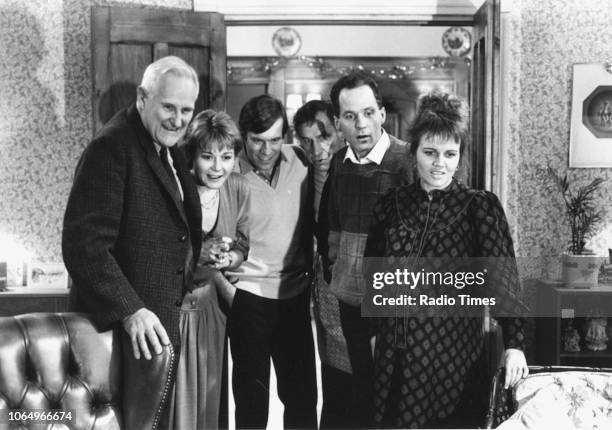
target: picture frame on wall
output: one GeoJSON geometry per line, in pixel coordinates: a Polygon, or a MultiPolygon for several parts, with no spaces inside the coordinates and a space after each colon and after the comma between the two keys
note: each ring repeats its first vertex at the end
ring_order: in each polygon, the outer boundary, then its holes
{"type": "Polygon", "coordinates": [[[55,263],[33,262],[29,265],[28,272],[27,286],[34,288],[69,288],[69,275],[63,263],[55,263]]]}
{"type": "Polygon", "coordinates": [[[612,66],[602,63],[595,64],[573,64],[573,78],[569,156],[569,168],[603,168],[612,167],[612,66]]]}

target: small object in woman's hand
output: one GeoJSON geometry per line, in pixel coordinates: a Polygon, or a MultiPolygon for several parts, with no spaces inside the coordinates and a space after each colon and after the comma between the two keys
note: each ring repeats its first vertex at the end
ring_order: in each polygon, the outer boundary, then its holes
{"type": "Polygon", "coordinates": [[[227,237],[223,236],[225,237],[218,237],[214,239],[214,242],[211,249],[213,253],[219,255],[219,254],[228,252],[233,241],[231,238],[227,237]]]}
{"type": "Polygon", "coordinates": [[[211,252],[213,259],[215,268],[223,268],[230,264],[230,260],[229,253],[233,239],[224,236],[222,237],[214,238],[214,242],[211,247],[211,252]]]}
{"type": "Polygon", "coordinates": [[[229,255],[229,253],[223,253],[218,256],[218,261],[212,266],[217,269],[221,269],[226,267],[231,263],[229,255]]]}

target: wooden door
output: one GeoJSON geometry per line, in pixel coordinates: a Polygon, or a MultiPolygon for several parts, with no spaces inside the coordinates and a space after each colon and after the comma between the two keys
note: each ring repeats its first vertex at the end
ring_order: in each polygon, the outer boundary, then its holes
{"type": "Polygon", "coordinates": [[[94,133],[117,111],[134,102],[136,98],[136,90],[145,69],[150,63],[166,55],[175,55],[182,58],[195,68],[199,76],[200,84],[200,92],[196,104],[196,113],[208,107],[219,110],[225,109],[226,69],[226,35],[223,15],[216,13],[207,13],[172,10],[117,7],[92,7],[93,95],[94,125],[94,133]]]}
{"type": "MultiPolygon", "coordinates": [[[[472,188],[490,190],[499,194],[500,189],[499,184],[502,174],[500,170],[499,106],[500,98],[500,24],[501,20],[499,0],[486,0],[474,16],[473,27],[473,57],[470,95],[471,117],[471,131],[472,139],[468,156],[469,165],[468,182],[472,188]]],[[[485,306],[483,326],[485,334],[485,347],[486,355],[489,359],[488,372],[491,379],[500,362],[500,332],[491,317],[489,309],[485,306]]]]}
{"type": "Polygon", "coordinates": [[[474,16],[473,31],[473,58],[470,103],[472,111],[471,122],[472,141],[468,159],[470,163],[469,179],[472,187],[478,189],[485,189],[500,192],[499,182],[501,179],[499,146],[500,142],[499,134],[500,66],[500,7],[499,0],[486,0],[474,16]]]}

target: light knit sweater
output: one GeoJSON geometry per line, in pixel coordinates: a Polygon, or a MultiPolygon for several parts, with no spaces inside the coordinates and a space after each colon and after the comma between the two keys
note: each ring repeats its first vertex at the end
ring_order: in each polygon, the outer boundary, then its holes
{"type": "Polygon", "coordinates": [[[243,151],[238,158],[237,168],[249,184],[251,195],[251,206],[249,214],[250,240],[249,258],[232,274],[238,277],[236,287],[262,297],[273,299],[282,299],[294,297],[306,289],[310,283],[310,274],[312,262],[312,187],[309,175],[309,167],[305,157],[300,148],[287,145],[282,147],[276,188],[272,187],[257,175],[243,151]]]}

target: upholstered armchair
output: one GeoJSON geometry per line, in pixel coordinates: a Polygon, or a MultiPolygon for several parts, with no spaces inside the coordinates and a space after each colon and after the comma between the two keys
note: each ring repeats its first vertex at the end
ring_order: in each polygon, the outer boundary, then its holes
{"type": "Polygon", "coordinates": [[[70,313],[35,313],[0,318],[0,429],[11,428],[47,428],[47,425],[36,427],[42,423],[32,419],[21,422],[8,421],[8,410],[71,411],[71,420],[65,422],[70,429],[157,429],[161,417],[163,404],[170,395],[171,374],[174,363],[174,353],[171,346],[164,347],[164,351],[149,361],[134,359],[129,341],[121,328],[100,333],[86,314],[70,313]]]}

